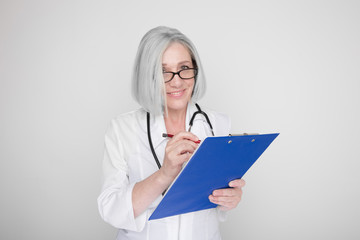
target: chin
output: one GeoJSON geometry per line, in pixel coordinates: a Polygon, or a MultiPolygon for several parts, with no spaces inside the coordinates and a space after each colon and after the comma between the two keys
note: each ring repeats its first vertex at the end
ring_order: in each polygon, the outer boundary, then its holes
{"type": "Polygon", "coordinates": [[[187,108],[187,106],[189,101],[169,101],[168,100],[167,105],[168,110],[179,111],[188,109],[187,108]]]}

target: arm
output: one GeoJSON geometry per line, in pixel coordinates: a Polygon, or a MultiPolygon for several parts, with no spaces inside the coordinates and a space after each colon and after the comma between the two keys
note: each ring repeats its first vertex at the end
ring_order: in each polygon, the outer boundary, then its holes
{"type": "Polygon", "coordinates": [[[151,175],[147,178],[135,184],[132,193],[132,200],[134,216],[136,217],[140,215],[158,196],[164,192],[167,187],[171,184],[172,180],[162,173],[161,169],[151,175]]]}
{"type": "Polygon", "coordinates": [[[134,215],[136,217],[140,215],[160,194],[165,191],[181,170],[183,163],[187,161],[198,146],[194,141],[197,141],[198,139],[194,134],[187,132],[181,132],[174,136],[168,143],[165,150],[165,155],[163,164],[161,168],[153,174],[147,178],[135,184],[132,194],[132,199],[134,215]]]}
{"type": "Polygon", "coordinates": [[[103,175],[103,183],[101,192],[97,200],[99,212],[104,221],[117,228],[125,229],[135,231],[140,231],[144,226],[146,221],[145,216],[135,219],[133,214],[131,196],[135,183],[131,184],[129,181],[129,171],[127,163],[124,157],[124,147],[122,142],[119,137],[119,128],[120,124],[117,120],[113,120],[107,130],[105,137],[104,156],[102,165],[103,175]]]}

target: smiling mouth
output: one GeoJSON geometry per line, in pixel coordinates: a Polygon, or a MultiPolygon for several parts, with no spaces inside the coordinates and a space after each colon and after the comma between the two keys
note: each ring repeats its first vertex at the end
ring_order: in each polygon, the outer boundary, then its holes
{"type": "Polygon", "coordinates": [[[179,96],[181,96],[185,91],[185,89],[184,89],[182,90],[181,90],[173,92],[168,92],[167,94],[171,95],[172,96],[176,96],[174,97],[179,96]]]}

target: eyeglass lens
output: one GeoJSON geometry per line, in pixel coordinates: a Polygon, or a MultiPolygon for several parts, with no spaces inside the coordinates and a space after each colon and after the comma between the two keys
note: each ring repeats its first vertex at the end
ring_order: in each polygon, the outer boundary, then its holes
{"type": "Polygon", "coordinates": [[[185,69],[180,71],[175,73],[176,72],[165,72],[163,73],[164,81],[166,82],[171,81],[174,77],[176,75],[180,75],[178,76],[182,79],[190,79],[195,77],[197,72],[196,69],[185,69]]]}

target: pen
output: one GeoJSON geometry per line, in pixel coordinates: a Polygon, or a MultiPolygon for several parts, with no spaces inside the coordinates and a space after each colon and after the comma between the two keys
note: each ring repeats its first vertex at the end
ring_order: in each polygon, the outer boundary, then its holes
{"type": "MultiPolygon", "coordinates": [[[[162,135],[164,138],[169,137],[167,138],[171,138],[175,135],[171,134],[164,133],[162,135]]],[[[197,140],[199,141],[192,141],[195,143],[199,144],[201,141],[202,140],[197,140]]]]}

